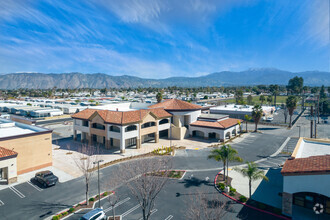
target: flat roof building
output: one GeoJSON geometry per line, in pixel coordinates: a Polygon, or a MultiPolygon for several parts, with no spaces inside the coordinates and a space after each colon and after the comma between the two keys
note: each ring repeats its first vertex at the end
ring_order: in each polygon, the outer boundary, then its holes
{"type": "MultiPolygon", "coordinates": [[[[253,106],[245,105],[239,105],[231,104],[229,105],[224,105],[212,107],[210,109],[210,113],[213,114],[222,114],[229,115],[229,117],[234,118],[244,119],[244,115],[248,115],[252,116],[253,106]]],[[[273,114],[275,111],[275,107],[269,106],[262,106],[263,111],[265,116],[267,116],[273,114]]]]}
{"type": "MultiPolygon", "coordinates": [[[[52,131],[44,128],[25,124],[4,119],[0,119],[0,147],[13,151],[17,152],[17,175],[50,166],[52,165],[52,131]]],[[[3,164],[0,167],[0,173],[8,168],[2,166],[3,164]]],[[[11,180],[7,179],[9,183],[13,181],[13,179],[11,180]]]]}

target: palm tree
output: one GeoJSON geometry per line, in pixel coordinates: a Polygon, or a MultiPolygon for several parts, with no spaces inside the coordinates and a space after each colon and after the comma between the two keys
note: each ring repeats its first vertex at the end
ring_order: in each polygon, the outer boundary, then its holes
{"type": "Polygon", "coordinates": [[[290,120],[289,127],[293,126],[292,125],[292,117],[293,113],[297,106],[297,97],[292,95],[290,95],[286,100],[286,105],[289,112],[290,118],[290,120]]]}
{"type": "Polygon", "coordinates": [[[229,144],[227,145],[223,145],[220,149],[216,149],[212,150],[210,156],[209,154],[208,159],[213,159],[217,161],[222,161],[223,163],[224,179],[223,177],[224,182],[227,178],[225,177],[228,177],[228,162],[231,161],[236,161],[241,162],[242,160],[241,158],[237,156],[238,153],[236,149],[233,149],[229,144]],[[226,167],[227,169],[227,176],[226,173],[226,167]]]}
{"type": "Polygon", "coordinates": [[[163,99],[162,94],[161,92],[158,92],[156,96],[157,102],[158,103],[160,103],[162,100],[163,99]]]}
{"type": "Polygon", "coordinates": [[[272,101],[272,96],[270,94],[267,98],[267,102],[268,102],[270,106],[272,101]]]}
{"type": "Polygon", "coordinates": [[[244,118],[245,118],[246,126],[246,134],[248,131],[247,126],[247,122],[251,120],[253,118],[249,115],[245,115],[244,118]]]}
{"type": "Polygon", "coordinates": [[[242,174],[243,176],[248,178],[249,180],[249,196],[251,199],[251,189],[252,181],[259,180],[259,179],[263,179],[267,181],[268,181],[268,178],[265,176],[263,171],[259,169],[258,169],[257,165],[253,162],[247,162],[247,168],[240,168],[236,167],[232,169],[242,174]]]}
{"type": "Polygon", "coordinates": [[[260,95],[259,99],[261,103],[261,106],[265,100],[265,96],[264,95],[260,95]]]}
{"type": "Polygon", "coordinates": [[[260,120],[263,115],[263,111],[261,106],[259,105],[255,105],[252,110],[252,116],[254,120],[255,124],[255,132],[257,132],[257,126],[260,120]]]}

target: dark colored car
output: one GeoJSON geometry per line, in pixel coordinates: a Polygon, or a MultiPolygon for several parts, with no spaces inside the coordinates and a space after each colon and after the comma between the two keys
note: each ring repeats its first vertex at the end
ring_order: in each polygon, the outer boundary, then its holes
{"type": "Polygon", "coordinates": [[[58,182],[58,177],[53,174],[52,172],[47,170],[48,171],[42,171],[35,174],[35,180],[41,184],[45,187],[48,187],[54,185],[58,182]]]}

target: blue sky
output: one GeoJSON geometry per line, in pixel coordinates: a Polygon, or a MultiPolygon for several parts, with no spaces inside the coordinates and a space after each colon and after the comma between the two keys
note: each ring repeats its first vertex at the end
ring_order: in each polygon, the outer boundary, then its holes
{"type": "Polygon", "coordinates": [[[271,67],[295,72],[309,70],[330,71],[329,16],[329,0],[217,0],[105,0],[73,1],[2,0],[0,7],[0,73],[27,72],[59,73],[70,72],[95,73],[99,72],[114,75],[131,75],[150,78],[163,78],[173,76],[197,76],[224,70],[238,71],[254,68],[271,67]]]}

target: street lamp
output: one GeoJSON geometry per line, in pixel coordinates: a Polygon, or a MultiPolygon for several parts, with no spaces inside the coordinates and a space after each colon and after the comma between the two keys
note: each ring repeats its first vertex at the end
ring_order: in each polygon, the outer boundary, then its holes
{"type": "Polygon", "coordinates": [[[98,191],[99,205],[99,209],[101,207],[100,200],[100,181],[99,170],[99,166],[100,162],[103,162],[105,160],[100,160],[93,162],[93,164],[97,164],[98,166],[98,191]]]}
{"type": "Polygon", "coordinates": [[[297,126],[299,129],[299,139],[300,137],[300,130],[301,126],[297,126]]]}

